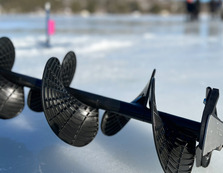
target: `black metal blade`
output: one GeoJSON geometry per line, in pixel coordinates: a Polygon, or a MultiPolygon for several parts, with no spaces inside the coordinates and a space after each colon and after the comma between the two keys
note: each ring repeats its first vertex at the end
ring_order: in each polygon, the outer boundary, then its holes
{"type": "Polygon", "coordinates": [[[85,104],[84,104],[69,94],[69,93],[65,88],[63,84],[61,73],[63,70],[57,58],[52,58],[47,61],[45,68],[42,81],[42,100],[44,112],[47,120],[50,126],[56,135],[61,139],[67,143],[71,145],[80,147],[86,145],[92,141],[96,135],[98,130],[98,110],[85,104]]]}
{"type": "Polygon", "coordinates": [[[217,109],[216,107],[219,96],[219,90],[208,87],[206,90],[206,97],[205,106],[202,117],[201,124],[200,133],[199,144],[196,150],[196,166],[199,167],[199,166],[206,167],[210,164],[211,157],[212,155],[212,151],[218,148],[221,149],[222,147],[222,132],[221,134],[223,122],[217,117],[217,109]]]}
{"type": "Polygon", "coordinates": [[[195,150],[196,140],[188,135],[187,136],[183,130],[184,129],[177,128],[173,125],[168,122],[168,120],[165,120],[160,117],[156,107],[155,94],[155,81],[154,79],[152,84],[151,91],[151,100],[150,105],[151,103],[152,118],[152,122],[154,138],[156,149],[161,165],[165,173],[170,173],[181,172],[188,173],[192,171],[193,164],[194,162],[195,150]]]}
{"type": "Polygon", "coordinates": [[[30,109],[36,112],[43,112],[42,102],[41,95],[41,90],[39,89],[30,89],[27,100],[27,103],[30,109]]]}
{"type": "Polygon", "coordinates": [[[61,75],[63,84],[65,87],[69,87],[69,86],[71,83],[73,79],[75,73],[76,67],[76,56],[74,52],[71,51],[66,54],[62,63],[61,71],[61,75]]]}
{"type": "MultiPolygon", "coordinates": [[[[125,117],[122,115],[114,112],[106,111],[105,112],[103,116],[101,125],[101,129],[104,135],[111,136],[116,134],[117,133],[129,122],[130,118],[125,117]]],[[[151,80],[155,75],[155,70],[153,70],[153,72],[149,81],[146,86],[142,91],[132,102],[132,103],[136,103],[141,105],[146,108],[148,100],[150,96],[150,93],[149,93],[151,85],[151,80]]]]}
{"type": "MultiPolygon", "coordinates": [[[[7,119],[12,118],[19,114],[23,109],[24,105],[24,92],[23,87],[20,86],[11,82],[4,77],[0,75],[0,118],[3,119],[7,119]]],[[[1,38],[0,39],[0,68],[7,70],[11,70],[13,66],[15,59],[15,50],[13,45],[11,41],[7,37],[3,37],[1,38]]]]}
{"type": "Polygon", "coordinates": [[[1,37],[0,40],[0,67],[5,69],[7,70],[11,70],[13,66],[15,59],[15,50],[13,45],[9,38],[5,37],[1,37]]]}
{"type": "Polygon", "coordinates": [[[5,77],[0,76],[0,118],[3,119],[7,119],[15,117],[17,115],[23,110],[24,106],[24,92],[23,87],[16,85],[4,78],[5,77]]]}
{"type": "MultiPolygon", "coordinates": [[[[62,63],[61,74],[63,85],[66,87],[68,87],[72,81],[73,77],[75,73],[76,67],[76,56],[74,52],[70,51],[65,56],[62,63]]],[[[27,102],[30,109],[37,112],[42,112],[43,110],[42,104],[41,91],[40,89],[31,89],[29,93],[27,102]]]]}
{"type": "Polygon", "coordinates": [[[108,136],[110,136],[114,135],[120,131],[128,122],[131,119],[126,117],[125,117],[119,114],[108,111],[106,111],[103,116],[102,122],[101,125],[101,129],[103,133],[104,134],[108,136]]]}

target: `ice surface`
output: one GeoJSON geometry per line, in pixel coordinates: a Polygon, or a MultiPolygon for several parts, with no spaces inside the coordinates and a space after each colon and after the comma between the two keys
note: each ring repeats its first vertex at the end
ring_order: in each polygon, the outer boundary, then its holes
{"type": "MultiPolygon", "coordinates": [[[[41,78],[46,61],[51,57],[58,57],[61,61],[68,50],[72,50],[76,52],[78,62],[76,74],[71,86],[80,89],[126,101],[130,101],[136,97],[144,87],[149,79],[153,69],[157,68],[156,79],[156,94],[157,106],[159,110],[195,120],[200,122],[203,109],[203,100],[207,86],[215,87],[220,89],[220,94],[223,90],[223,46],[222,23],[217,19],[211,19],[207,16],[202,16],[199,22],[186,22],[184,16],[170,16],[166,17],[156,16],[141,16],[137,17],[126,15],[91,16],[87,18],[79,16],[52,16],[56,23],[56,33],[51,39],[51,48],[43,47],[45,41],[44,28],[45,20],[43,16],[20,15],[3,16],[0,19],[0,36],[7,36],[11,38],[16,48],[16,60],[13,71],[41,78]]],[[[109,137],[105,136],[99,131],[94,141],[84,148],[76,148],[68,145],[58,139],[53,133],[47,123],[43,113],[34,113],[26,106],[23,112],[15,118],[10,120],[0,120],[0,172],[21,172],[25,173],[36,172],[52,172],[57,173],[61,172],[88,173],[111,173],[118,172],[127,173],[162,172],[155,149],[151,125],[132,119],[123,130],[115,136],[109,137]]],[[[223,152],[214,152],[210,166],[206,169],[193,167],[193,172],[218,172],[222,170],[223,152]]],[[[220,95],[218,106],[219,117],[223,120],[223,99],[220,95]]],[[[104,112],[100,111],[100,120],[104,112]]],[[[27,97],[28,89],[25,90],[27,97]]]]}

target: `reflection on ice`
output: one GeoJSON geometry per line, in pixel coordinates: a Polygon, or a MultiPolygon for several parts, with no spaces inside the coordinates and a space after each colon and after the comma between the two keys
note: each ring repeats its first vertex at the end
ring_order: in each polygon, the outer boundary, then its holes
{"type": "Polygon", "coordinates": [[[0,137],[0,172],[5,173],[10,173],[21,172],[25,173],[36,172],[36,161],[32,152],[28,150],[26,146],[23,144],[16,141],[10,139],[10,137],[6,138],[4,138],[0,137]]]}
{"type": "Polygon", "coordinates": [[[17,117],[19,118],[15,118],[11,120],[9,126],[13,126],[11,127],[16,128],[20,130],[22,130],[20,129],[27,131],[32,131],[34,130],[29,121],[27,121],[26,117],[22,116],[17,117]]]}

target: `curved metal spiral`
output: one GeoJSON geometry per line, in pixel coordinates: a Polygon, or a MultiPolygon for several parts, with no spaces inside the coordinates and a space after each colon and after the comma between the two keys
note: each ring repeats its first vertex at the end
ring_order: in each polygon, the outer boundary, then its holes
{"type": "MultiPolygon", "coordinates": [[[[117,113],[112,112],[108,111],[105,111],[105,112],[102,119],[101,128],[102,131],[105,135],[110,136],[114,135],[117,133],[129,122],[130,118],[128,118],[124,116],[117,113]]],[[[149,92],[151,85],[151,80],[155,75],[156,70],[153,70],[151,77],[145,88],[142,91],[132,102],[132,103],[136,103],[141,105],[145,107],[147,106],[147,103],[150,96],[150,92],[149,92]]]]}
{"type": "Polygon", "coordinates": [[[57,58],[52,58],[48,60],[45,68],[42,81],[42,100],[44,112],[47,120],[50,126],[56,135],[61,139],[67,143],[71,145],[80,147],[86,145],[92,141],[96,135],[98,130],[98,110],[87,105],[82,103],[73,96],[69,94],[64,85],[62,76],[63,68],[60,64],[57,58]]]}
{"type": "MultiPolygon", "coordinates": [[[[73,51],[69,51],[65,56],[62,63],[61,74],[62,79],[63,83],[64,86],[67,87],[69,86],[73,79],[74,73],[75,75],[76,65],[76,56],[74,52],[73,51]]],[[[30,91],[28,95],[27,103],[30,109],[37,112],[43,112],[42,102],[41,95],[41,90],[39,89],[30,89],[30,91]]]]}
{"type": "Polygon", "coordinates": [[[193,165],[194,161],[195,151],[196,140],[183,132],[182,129],[179,129],[172,124],[171,124],[167,121],[169,120],[163,119],[160,117],[156,107],[155,94],[155,80],[153,80],[151,90],[151,99],[150,104],[152,115],[152,122],[154,138],[157,153],[162,167],[165,173],[176,173],[174,172],[183,173],[190,173],[192,170],[193,165]]]}
{"type": "MultiPolygon", "coordinates": [[[[12,118],[19,114],[23,109],[24,105],[24,91],[23,87],[13,83],[1,75],[0,76],[0,118],[3,119],[7,119],[12,118]]],[[[15,50],[13,44],[10,40],[10,39],[6,37],[2,37],[1,39],[0,37],[0,68],[7,70],[11,70],[13,66],[15,59],[15,50]]]]}

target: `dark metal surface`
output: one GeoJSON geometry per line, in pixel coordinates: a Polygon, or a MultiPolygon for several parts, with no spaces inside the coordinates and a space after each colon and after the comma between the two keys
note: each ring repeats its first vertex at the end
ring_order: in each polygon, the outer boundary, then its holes
{"type": "MultiPolygon", "coordinates": [[[[62,63],[61,71],[61,75],[62,81],[64,86],[67,87],[69,86],[73,79],[74,73],[75,75],[76,65],[76,56],[74,52],[70,51],[65,55],[65,56],[62,63]]],[[[31,89],[28,95],[28,98],[27,103],[30,109],[37,112],[42,112],[43,110],[42,103],[41,92],[41,88],[36,89],[31,89]]],[[[41,85],[39,86],[41,87],[41,85]]]]}
{"type": "Polygon", "coordinates": [[[41,95],[41,90],[39,89],[30,89],[27,100],[27,103],[30,109],[36,112],[43,112],[42,102],[41,95]]]}
{"type": "Polygon", "coordinates": [[[23,87],[17,85],[11,82],[4,78],[5,77],[0,76],[0,118],[3,119],[7,119],[12,118],[18,115],[23,110],[24,106],[24,92],[23,87]]]}
{"type": "MultiPolygon", "coordinates": [[[[12,118],[19,114],[23,109],[24,105],[24,92],[23,87],[14,83],[9,81],[8,78],[3,77],[5,76],[0,75],[0,118],[3,119],[7,119],[12,118]]],[[[10,70],[11,70],[15,60],[15,52],[14,47],[12,43],[9,38],[3,37],[1,38],[0,39],[0,65],[1,69],[10,70]]]]}
{"type": "Polygon", "coordinates": [[[86,145],[92,141],[96,135],[98,130],[98,110],[83,103],[78,100],[73,96],[69,94],[69,93],[64,86],[61,75],[61,67],[59,61],[55,58],[50,58],[46,65],[43,76],[42,85],[42,100],[44,112],[47,120],[50,126],[56,135],[61,139],[67,143],[71,145],[80,147],[86,145]]]}
{"type": "Polygon", "coordinates": [[[199,142],[198,146],[196,150],[196,166],[198,166],[207,167],[209,164],[211,159],[212,153],[213,150],[219,148],[217,147],[221,148],[223,144],[222,137],[222,131],[223,125],[221,121],[217,117],[217,112],[216,107],[219,96],[219,91],[220,90],[216,89],[207,88],[206,95],[206,101],[201,122],[201,125],[199,142]]]}
{"type": "Polygon", "coordinates": [[[155,94],[155,80],[153,80],[151,90],[151,102],[152,122],[154,138],[156,149],[161,165],[165,173],[172,173],[177,172],[182,173],[191,172],[193,167],[195,151],[196,139],[192,138],[179,128],[175,126],[169,122],[162,119],[159,114],[156,107],[155,94]]]}
{"type": "MultiPolygon", "coordinates": [[[[104,115],[103,116],[101,125],[101,129],[104,134],[108,136],[114,135],[117,133],[129,122],[130,118],[129,118],[117,113],[108,111],[105,111],[104,115]]],[[[155,70],[153,70],[153,72],[151,76],[150,80],[147,84],[146,86],[142,91],[132,102],[133,103],[135,103],[141,105],[141,106],[146,108],[149,97],[149,91],[151,84],[151,80],[155,75],[155,70]]]]}
{"type": "Polygon", "coordinates": [[[1,37],[0,40],[0,67],[5,69],[7,70],[11,70],[13,66],[15,59],[15,49],[13,45],[13,44],[9,38],[5,37],[1,37]]]}

